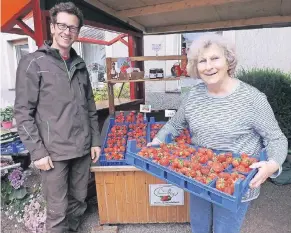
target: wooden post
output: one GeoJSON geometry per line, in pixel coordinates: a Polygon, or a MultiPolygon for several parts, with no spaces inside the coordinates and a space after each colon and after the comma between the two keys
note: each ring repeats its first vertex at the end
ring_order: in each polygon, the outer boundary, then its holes
{"type": "MultiPolygon", "coordinates": [[[[109,82],[107,82],[108,90],[109,107],[109,114],[112,115],[113,115],[115,111],[114,100],[114,84],[109,82]]],[[[111,78],[112,63],[112,59],[110,58],[106,58],[106,63],[107,77],[107,81],[111,80],[112,76],[111,78]]]]}

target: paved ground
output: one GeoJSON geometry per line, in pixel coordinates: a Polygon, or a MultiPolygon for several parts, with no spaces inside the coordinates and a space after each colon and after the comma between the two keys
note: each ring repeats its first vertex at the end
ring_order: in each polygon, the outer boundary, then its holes
{"type": "MultiPolygon", "coordinates": [[[[262,187],[259,199],[255,200],[249,210],[241,233],[291,233],[291,185],[283,186],[279,186],[275,185],[270,182],[266,182],[262,187]]],[[[119,225],[119,233],[191,233],[189,224],[134,224],[136,225],[129,224],[127,225],[119,225]]],[[[98,221],[98,216],[97,209],[93,207],[97,203],[92,203],[91,213],[87,213],[79,231],[81,233],[91,233],[92,227],[96,226],[98,221]]]]}

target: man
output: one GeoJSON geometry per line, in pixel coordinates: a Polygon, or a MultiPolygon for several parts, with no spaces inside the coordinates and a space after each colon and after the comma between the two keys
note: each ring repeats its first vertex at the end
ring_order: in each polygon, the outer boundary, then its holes
{"type": "Polygon", "coordinates": [[[89,176],[89,170],[91,159],[96,162],[99,157],[101,149],[100,134],[98,128],[98,120],[91,86],[87,69],[84,62],[71,47],[76,40],[83,24],[83,16],[81,12],[72,2],[58,4],[50,10],[51,22],[50,28],[53,40],[52,44],[47,42],[35,52],[24,57],[20,62],[17,71],[15,113],[19,134],[26,147],[30,152],[32,160],[37,168],[41,170],[43,191],[47,206],[47,231],[51,233],[65,233],[68,229],[76,231],[80,221],[80,217],[86,209],[85,201],[89,176]]]}

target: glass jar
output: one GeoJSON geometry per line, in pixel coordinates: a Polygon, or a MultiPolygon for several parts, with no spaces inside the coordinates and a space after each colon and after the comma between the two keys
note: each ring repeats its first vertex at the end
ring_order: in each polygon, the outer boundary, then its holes
{"type": "Polygon", "coordinates": [[[163,69],[159,68],[161,69],[157,69],[156,77],[159,78],[164,78],[164,73],[163,69]]]}
{"type": "Polygon", "coordinates": [[[157,69],[150,69],[149,72],[149,78],[152,78],[153,79],[157,77],[157,69]]]}

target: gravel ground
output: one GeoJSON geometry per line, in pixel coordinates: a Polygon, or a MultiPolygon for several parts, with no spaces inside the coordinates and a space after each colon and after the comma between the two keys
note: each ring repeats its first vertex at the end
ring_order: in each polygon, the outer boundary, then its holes
{"type": "MultiPolygon", "coordinates": [[[[277,186],[270,182],[266,182],[262,188],[260,197],[252,203],[243,226],[241,233],[291,233],[291,185],[281,186],[277,186]]],[[[184,224],[134,224],[118,225],[119,233],[162,233],[160,232],[169,233],[191,233],[190,225],[186,223],[184,224]]],[[[93,227],[98,225],[98,215],[96,199],[95,196],[89,200],[88,211],[85,213],[82,225],[80,226],[79,233],[91,233],[93,227]]],[[[16,219],[9,220],[7,216],[1,211],[1,233],[28,233],[21,224],[17,223],[16,219]]],[[[39,172],[32,169],[32,174],[26,182],[31,186],[35,184],[40,184],[40,179],[39,172]]]]}

